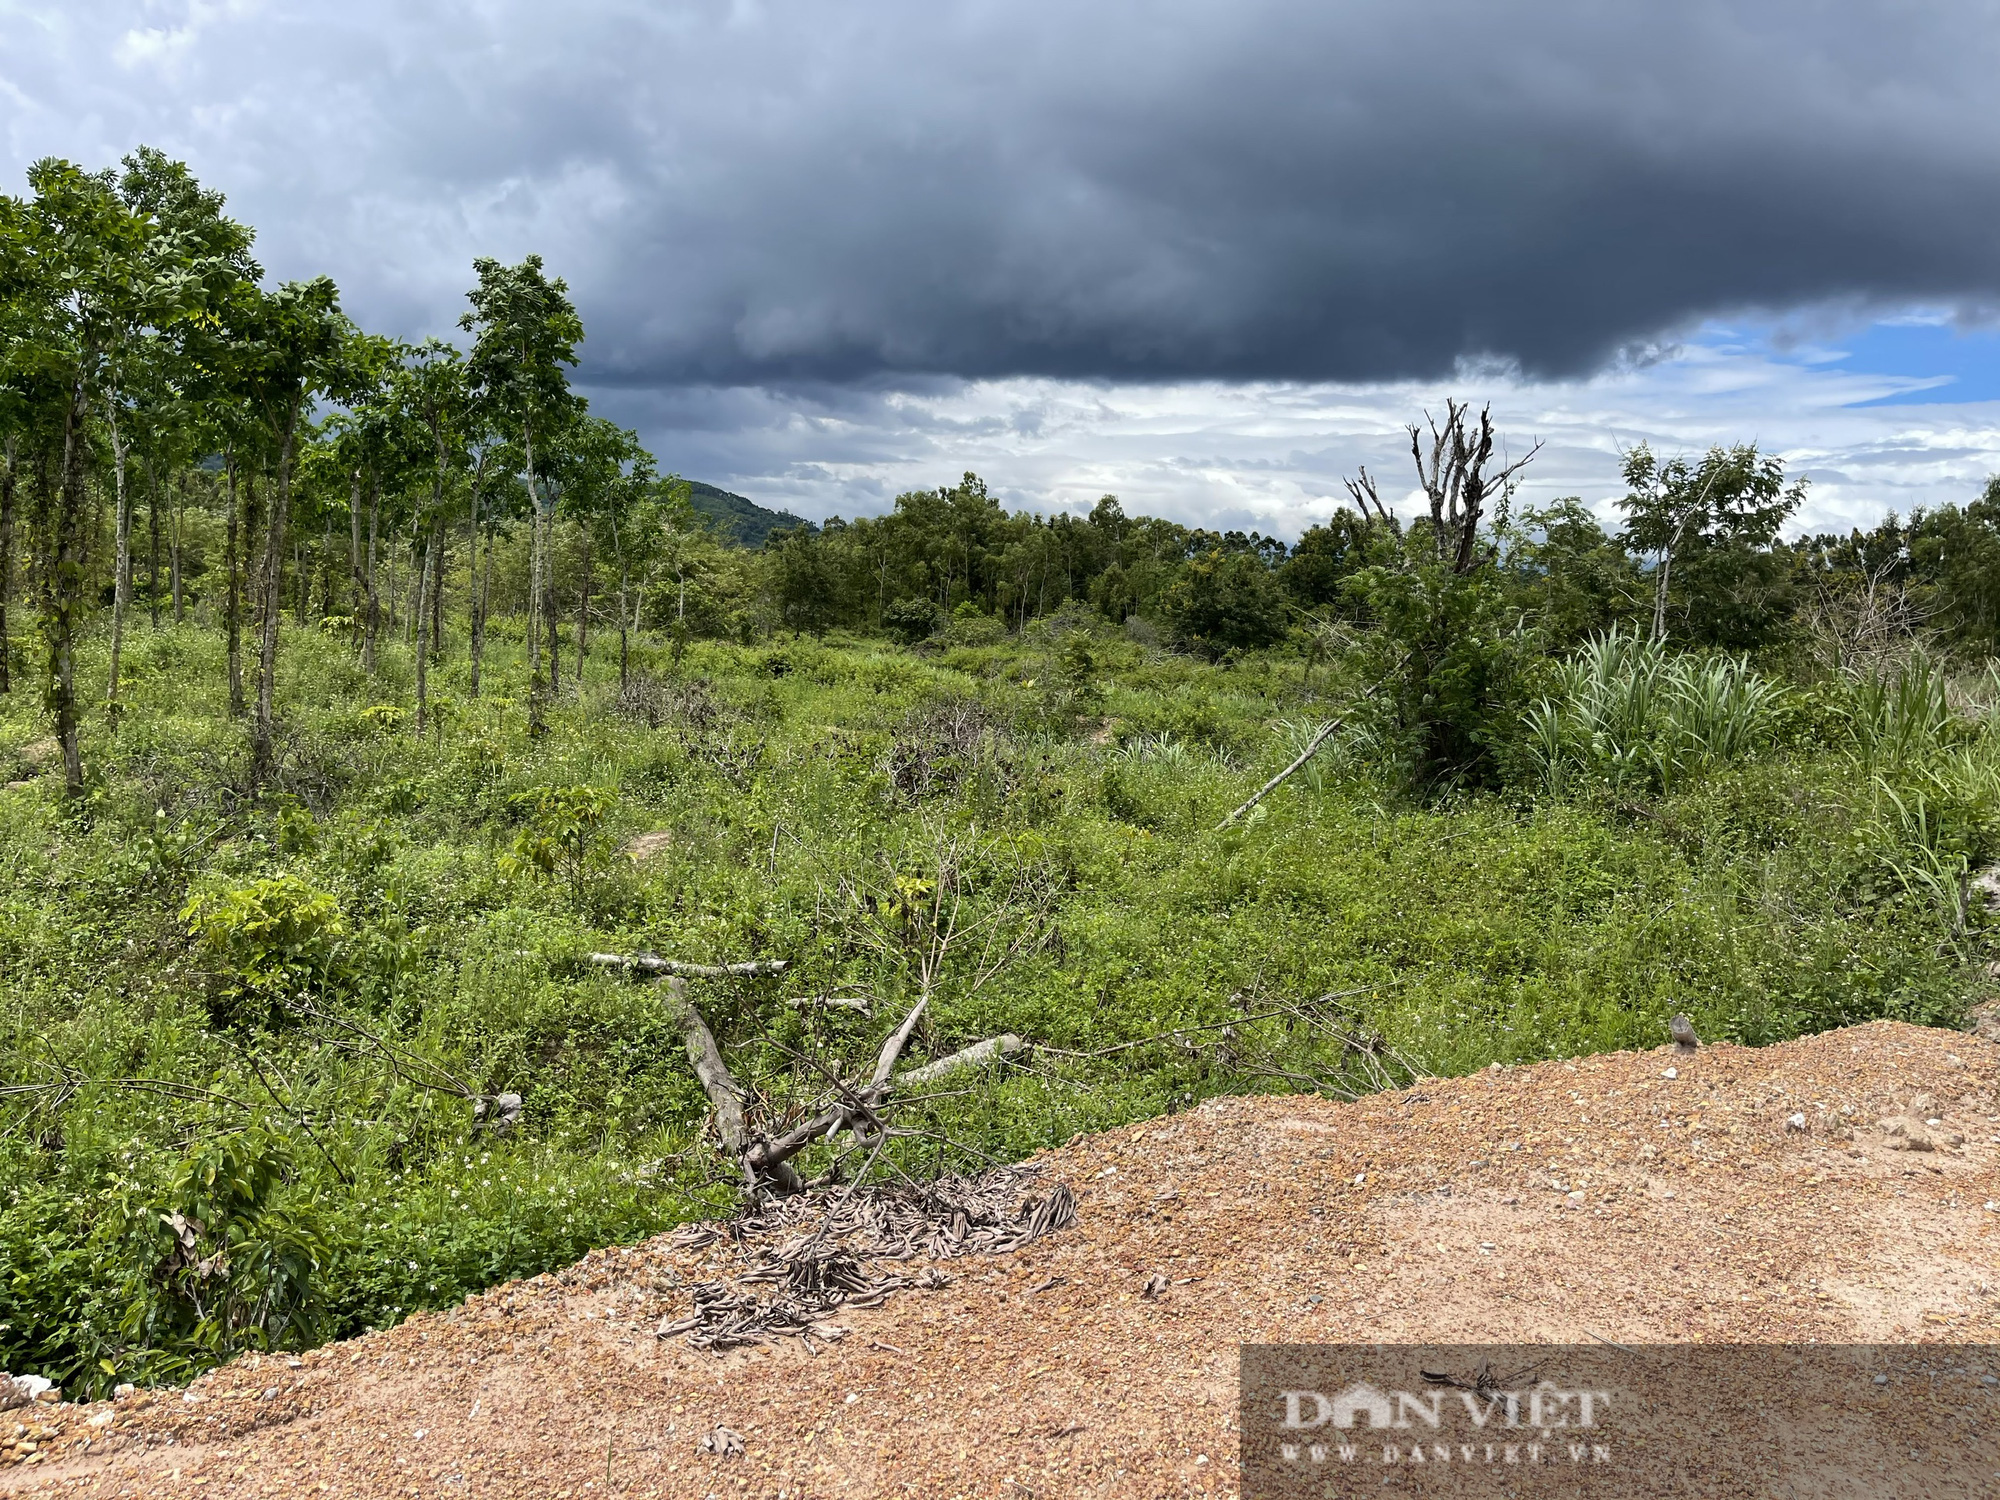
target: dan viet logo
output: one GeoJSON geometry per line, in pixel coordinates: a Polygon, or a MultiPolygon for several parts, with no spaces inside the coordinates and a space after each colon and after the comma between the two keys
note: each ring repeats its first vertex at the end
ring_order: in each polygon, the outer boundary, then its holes
{"type": "Polygon", "coordinates": [[[1280,1443],[1279,1456],[1286,1464],[1367,1463],[1420,1465],[1607,1464],[1613,1455],[1601,1427],[1613,1400],[1609,1390],[1566,1390],[1546,1381],[1514,1391],[1481,1385],[1465,1386],[1453,1381],[1450,1387],[1417,1393],[1357,1383],[1333,1396],[1310,1390],[1284,1390],[1282,1430],[1299,1440],[1280,1443]]]}

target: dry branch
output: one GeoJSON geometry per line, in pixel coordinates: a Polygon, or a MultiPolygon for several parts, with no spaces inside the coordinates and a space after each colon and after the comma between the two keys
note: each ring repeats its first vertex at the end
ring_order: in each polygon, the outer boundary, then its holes
{"type": "Polygon", "coordinates": [[[984,1042],[977,1042],[953,1054],[897,1076],[898,1087],[913,1084],[928,1084],[964,1068],[974,1068],[997,1058],[1009,1058],[1018,1052],[1026,1052],[1029,1046],[1011,1031],[1001,1036],[988,1036],[984,1042]]]}
{"type": "Polygon", "coordinates": [[[1291,777],[1311,760],[1328,738],[1340,728],[1353,708],[1373,697],[1407,657],[1406,653],[1392,667],[1367,688],[1349,710],[1329,721],[1317,731],[1297,757],[1249,798],[1229,813],[1212,831],[1221,832],[1255,807],[1261,800],[1291,777]]]}
{"type": "Polygon", "coordinates": [[[976,1066],[1023,1051],[1030,1045],[1017,1035],[1009,1033],[980,1041],[944,1058],[902,1073],[896,1080],[898,1086],[911,1086],[934,1081],[962,1068],[976,1066]]]}

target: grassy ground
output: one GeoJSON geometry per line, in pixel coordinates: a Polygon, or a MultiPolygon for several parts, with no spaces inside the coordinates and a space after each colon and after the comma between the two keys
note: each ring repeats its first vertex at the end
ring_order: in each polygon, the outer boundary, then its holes
{"type": "Polygon", "coordinates": [[[1994,852],[1995,737],[1979,724],[1883,765],[1812,721],[1782,748],[1713,769],[1654,801],[1578,790],[1407,803],[1355,753],[1327,755],[1228,832],[1220,818],[1287,760],[1318,705],[1295,658],[1207,665],[1106,636],[961,637],[924,656],[861,640],[642,650],[642,677],[621,700],[605,641],[539,741],[526,738],[519,644],[490,647],[484,697],[467,696],[461,642],[434,678],[443,711],[421,742],[410,732],[410,660],[396,647],[371,682],[335,636],[288,633],[279,680],[285,756],[276,795],[244,795],[245,730],[229,718],[220,634],[193,625],[137,634],[125,657],[131,704],[116,732],[92,724],[88,807],[66,810],[30,695],[0,701],[0,1069],[23,1092],[0,1102],[0,1365],[87,1387],[177,1377],[253,1342],[299,1343],[360,1329],[727,1204],[720,1162],[703,1144],[704,1102],[653,994],[584,964],[587,951],[646,948],[687,960],[788,959],[784,979],[704,982],[700,994],[739,1074],[776,1102],[816,1087],[816,1068],[863,1053],[901,1016],[933,963],[937,998],[914,1052],[932,1057],[1005,1030],[1038,1044],[1025,1064],[936,1090],[898,1163],[911,1172],[1005,1156],[1226,1091],[1328,1087],[1657,1042],[1678,1009],[1706,1036],[1763,1042],[1878,1015],[1953,1024],[1969,1000],[1983,940],[1961,876],[1994,852]],[[487,1130],[465,1094],[522,1094],[519,1126],[487,1130]],[[870,1014],[788,999],[872,995],[870,1014]]]}

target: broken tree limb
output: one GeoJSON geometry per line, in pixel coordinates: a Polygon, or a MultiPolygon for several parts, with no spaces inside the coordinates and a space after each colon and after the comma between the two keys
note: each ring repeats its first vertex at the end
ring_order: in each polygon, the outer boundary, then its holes
{"type": "Polygon", "coordinates": [[[870,1080],[872,1085],[880,1086],[889,1082],[896,1062],[911,1033],[927,1008],[930,996],[926,992],[913,1006],[900,1025],[884,1044],[870,1080]]]}
{"type": "Polygon", "coordinates": [[[851,1009],[865,1016],[872,1014],[872,997],[864,995],[851,997],[837,996],[806,996],[787,999],[785,1003],[790,1009],[805,1009],[817,1007],[851,1009]]]}
{"type": "MultiPolygon", "coordinates": [[[[1312,737],[1297,757],[1249,798],[1229,813],[1212,831],[1220,832],[1238,820],[1309,762],[1322,746],[1344,723],[1348,713],[1343,713],[1323,725],[1312,737]]],[[[1400,659],[1362,693],[1355,706],[1373,697],[1408,656],[1400,659]]]]}
{"type": "Polygon", "coordinates": [[[630,972],[700,978],[751,977],[781,974],[789,966],[785,960],[759,960],[720,965],[704,965],[666,959],[650,953],[623,954],[591,953],[587,955],[588,962],[599,967],[618,968],[630,972]]]}
{"type": "Polygon", "coordinates": [[[931,1082],[960,1069],[976,1066],[1026,1050],[1029,1045],[1020,1037],[1010,1033],[982,1040],[951,1055],[900,1074],[896,1079],[897,1086],[911,1086],[931,1082]]]}
{"type": "Polygon", "coordinates": [[[733,1077],[704,1018],[687,995],[685,980],[678,974],[668,976],[669,1011],[681,1030],[687,1055],[714,1113],[718,1137],[726,1154],[737,1163],[752,1194],[767,1185],[787,1194],[801,1189],[804,1183],[786,1161],[763,1158],[763,1142],[750,1131],[744,1109],[745,1090],[733,1077]]]}
{"type": "Polygon", "coordinates": [[[733,1077],[706,1022],[686,994],[685,981],[677,974],[668,979],[669,1011],[681,1031],[689,1060],[715,1112],[718,1135],[725,1150],[739,1159],[750,1145],[744,1113],[742,1090],[733,1077]]]}

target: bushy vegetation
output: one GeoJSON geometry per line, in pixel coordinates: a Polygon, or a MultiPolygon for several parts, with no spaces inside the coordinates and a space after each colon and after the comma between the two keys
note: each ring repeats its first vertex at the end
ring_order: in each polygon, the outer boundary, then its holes
{"type": "Polygon", "coordinates": [[[1993,499],[1843,542],[1780,539],[1800,491],[1751,448],[1680,463],[1634,454],[1617,537],[1576,501],[1516,516],[1488,417],[1457,407],[1411,443],[1430,514],[1400,520],[1358,479],[1353,504],[1294,545],[1127,516],[1109,496],[1086,517],[1007,515],[976,480],[905,496],[881,519],[778,531],[755,553],[705,532],[633,438],[591,417],[564,377],[582,326],[539,262],[477,266],[467,349],[390,347],[345,325],[328,283],[263,291],[242,230],[172,162],[140,152],[119,178],[46,163],[0,219],[0,605],[0,1368],[46,1372],[76,1391],[179,1378],[247,1347],[302,1347],[730,1205],[740,1193],[666,996],[589,956],[653,952],[690,964],[783,959],[785,974],[688,980],[759,1120],[794,1121],[926,1000],[908,1063],[1011,1032],[1031,1048],[905,1094],[894,1138],[817,1143],[793,1164],[805,1176],[968,1167],[1229,1091],[1313,1089],[1347,1095],[1433,1073],[1658,1042],[1679,1010],[1707,1037],[1758,1043],[1880,1015],[1953,1025],[1983,984],[1986,915],[1971,880],[2000,850],[2000,744],[1986,575],[1964,569],[1993,526],[1993,499]]]}
{"type": "MultiPolygon", "coordinates": [[[[1344,734],[1237,828],[1213,830],[1348,688],[1295,654],[1211,664],[1082,624],[922,655],[871,640],[804,640],[652,647],[622,696],[607,654],[530,739],[519,640],[495,647],[487,696],[466,696],[462,660],[436,668],[458,709],[438,736],[391,724],[343,641],[303,628],[288,642],[280,764],[261,796],[245,795],[251,750],[228,716],[221,633],[193,623],[137,636],[128,713],[86,739],[90,792],[67,804],[44,720],[24,694],[7,698],[0,747],[18,783],[0,794],[0,948],[9,1147],[0,1168],[0,1362],[85,1385],[180,1376],[236,1348],[347,1333],[725,1205],[733,1190],[702,1136],[707,1110],[654,990],[585,968],[587,950],[652,950],[693,961],[786,957],[785,979],[706,981],[701,992],[739,1074],[777,1099],[893,1025],[918,981],[913,927],[945,860],[972,907],[1011,901],[1018,951],[976,989],[978,953],[950,961],[914,1061],[1005,1031],[1038,1044],[1026,1062],[939,1089],[900,1159],[912,1173],[1009,1155],[1240,1089],[1370,1086],[1373,1066],[1441,1071],[1657,1042],[1668,1014],[1685,1009],[1706,1036],[1759,1042],[1881,1014],[1954,1024],[1969,997],[1980,920],[1965,887],[2000,835],[2000,734],[1978,713],[1935,710],[1935,669],[1801,686],[1688,661],[1617,642],[1555,671],[1541,705],[1553,749],[1500,791],[1415,799],[1379,725],[1344,734]],[[1278,1010],[1330,994],[1353,1056],[1278,1010]],[[496,1128],[477,1100],[523,1095],[519,1124],[496,1128]],[[868,1011],[788,1000],[868,995],[868,1011]]],[[[104,671],[102,636],[86,643],[85,677],[104,671]]],[[[401,646],[385,652],[385,677],[409,680],[401,646]]]]}

